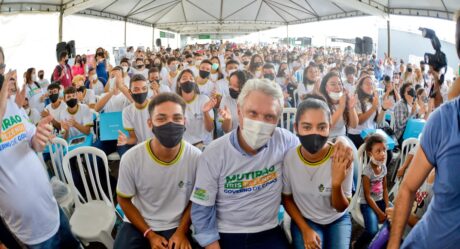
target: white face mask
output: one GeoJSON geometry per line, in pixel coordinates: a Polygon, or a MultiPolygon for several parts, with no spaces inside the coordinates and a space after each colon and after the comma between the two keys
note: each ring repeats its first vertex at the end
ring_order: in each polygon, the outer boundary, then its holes
{"type": "Polygon", "coordinates": [[[248,118],[244,118],[243,121],[242,135],[245,141],[252,149],[256,150],[267,144],[271,137],[276,127],[276,124],[271,124],[259,121],[252,120],[248,118]]]}
{"type": "Polygon", "coordinates": [[[196,66],[200,66],[202,61],[200,60],[196,60],[195,63],[196,66]]]}
{"type": "Polygon", "coordinates": [[[97,80],[98,79],[97,74],[93,74],[91,77],[91,80],[97,80]]]}
{"type": "Polygon", "coordinates": [[[127,73],[128,71],[128,67],[127,66],[123,66],[122,68],[124,73],[127,73]]]}
{"type": "Polygon", "coordinates": [[[329,95],[330,98],[335,101],[339,101],[342,96],[343,96],[343,92],[330,92],[329,95]]]}
{"type": "Polygon", "coordinates": [[[383,162],[379,161],[378,161],[373,157],[370,158],[370,159],[373,164],[378,166],[382,166],[386,163],[382,161],[383,162]]]}
{"type": "Polygon", "coordinates": [[[32,75],[32,79],[31,77],[32,81],[36,82],[37,80],[37,76],[36,75],[32,75]]]}
{"type": "Polygon", "coordinates": [[[306,85],[307,91],[308,93],[313,91],[315,86],[314,84],[308,84],[306,85]]]}

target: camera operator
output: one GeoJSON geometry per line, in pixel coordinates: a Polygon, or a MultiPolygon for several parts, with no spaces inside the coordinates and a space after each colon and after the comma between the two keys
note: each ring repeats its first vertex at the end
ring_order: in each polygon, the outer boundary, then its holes
{"type": "MultiPolygon", "coordinates": [[[[1,122],[0,135],[0,207],[2,218],[9,229],[17,238],[29,248],[48,248],[52,249],[65,248],[78,248],[79,244],[71,232],[67,218],[59,207],[53,195],[48,176],[35,152],[41,152],[52,137],[51,115],[41,120],[36,127],[28,121],[27,114],[14,102],[8,100],[8,84],[4,81],[3,72],[5,67],[3,51],[0,46],[0,63],[1,67],[0,74],[0,118],[1,122]]],[[[25,87],[22,91],[18,92],[16,99],[25,99],[25,87]]],[[[6,73],[6,79],[10,79],[12,72],[6,73]]]]}
{"type": "MultiPolygon", "coordinates": [[[[393,249],[399,248],[404,229],[407,223],[416,192],[434,167],[436,175],[433,187],[434,196],[424,216],[409,234],[404,241],[401,248],[441,248],[445,249],[458,248],[460,241],[460,203],[459,199],[460,195],[460,172],[456,166],[460,158],[460,111],[460,97],[457,98],[441,106],[434,111],[426,124],[420,140],[420,146],[416,152],[412,162],[399,189],[395,204],[395,215],[393,220],[388,248],[393,249]]],[[[460,18],[457,17],[457,42],[459,39],[459,26],[460,18]]],[[[439,90],[440,82],[436,80],[434,91],[439,90]]],[[[436,94],[435,102],[440,97],[436,94]]]]}

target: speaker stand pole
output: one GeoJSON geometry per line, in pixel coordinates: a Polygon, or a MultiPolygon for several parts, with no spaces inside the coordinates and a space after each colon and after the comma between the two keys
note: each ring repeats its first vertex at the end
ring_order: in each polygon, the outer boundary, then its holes
{"type": "Polygon", "coordinates": [[[156,25],[152,24],[152,47],[151,51],[154,52],[152,51],[156,51],[155,48],[155,26],[156,25]]]}
{"type": "Polygon", "coordinates": [[[124,46],[126,49],[127,45],[127,19],[125,16],[124,23],[124,46]]]}
{"type": "Polygon", "coordinates": [[[387,54],[389,58],[391,55],[391,49],[390,40],[391,42],[390,35],[391,31],[390,26],[390,21],[388,18],[387,23],[387,54]]]}
{"type": "Polygon", "coordinates": [[[58,41],[59,43],[62,42],[63,38],[63,16],[64,10],[62,6],[61,5],[61,9],[59,15],[59,24],[58,37],[58,41]]]}

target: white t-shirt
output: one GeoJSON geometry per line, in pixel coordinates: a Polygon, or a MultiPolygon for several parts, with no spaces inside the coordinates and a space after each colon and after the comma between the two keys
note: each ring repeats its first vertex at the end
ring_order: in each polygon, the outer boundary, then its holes
{"type": "MultiPolygon", "coordinates": [[[[73,118],[76,122],[82,125],[87,126],[93,126],[93,114],[88,106],[84,104],[78,104],[78,108],[76,112],[77,113],[70,113],[67,107],[64,111],[60,112],[60,115],[59,120],[63,121],[67,121],[73,118]]],[[[73,137],[83,135],[78,129],[74,127],[70,127],[69,136],[69,137],[73,137]]]]}
{"type": "Polygon", "coordinates": [[[46,89],[47,89],[47,88],[50,84],[48,80],[49,79],[44,79],[42,80],[38,79],[38,81],[37,81],[41,88],[46,89]]]}
{"type": "Polygon", "coordinates": [[[40,121],[41,117],[40,113],[34,108],[29,108],[31,109],[27,112],[25,109],[27,116],[28,114],[29,120],[30,122],[35,125],[40,121]]]}
{"type": "Polygon", "coordinates": [[[181,72],[178,72],[175,77],[171,77],[169,73],[166,74],[162,79],[160,82],[160,84],[164,85],[168,87],[169,87],[172,92],[176,92],[176,86],[178,77],[180,73],[181,72]]]}
{"type": "Polygon", "coordinates": [[[57,232],[60,224],[58,206],[52,192],[47,173],[44,169],[36,153],[31,147],[31,140],[36,130],[35,126],[29,122],[26,113],[22,110],[13,102],[7,102],[6,110],[1,124],[0,145],[0,215],[4,220],[10,230],[24,243],[30,245],[37,244],[49,239],[57,232]]]}
{"type": "MultiPolygon", "coordinates": [[[[386,186],[384,186],[384,178],[387,174],[387,169],[385,164],[382,165],[380,174],[377,175],[374,171],[371,165],[371,163],[368,163],[364,168],[362,174],[362,176],[367,176],[370,180],[370,194],[371,198],[375,201],[378,201],[383,200],[384,188],[386,188],[386,186]]],[[[361,186],[360,197],[360,203],[363,204],[367,204],[367,203],[364,192],[364,186],[361,186]]]]}
{"type": "Polygon", "coordinates": [[[349,83],[345,80],[343,84],[343,86],[349,93],[354,95],[356,90],[356,85],[351,84],[349,83]]]}
{"type": "Polygon", "coordinates": [[[148,126],[147,121],[150,117],[148,110],[148,103],[141,109],[137,108],[134,103],[130,104],[130,105],[123,109],[122,115],[123,125],[124,129],[128,131],[134,131],[137,138],[137,143],[143,142],[153,137],[153,133],[148,126]]]}
{"type": "Polygon", "coordinates": [[[211,94],[213,90],[216,90],[217,92],[216,86],[217,85],[208,79],[205,83],[201,84],[195,83],[198,85],[200,92],[201,95],[205,95],[209,97],[211,97],[211,94]]]}
{"type": "MultiPolygon", "coordinates": [[[[170,88],[167,86],[163,84],[160,84],[159,91],[159,93],[171,92],[170,88]]],[[[147,98],[151,99],[151,98],[155,97],[154,92],[149,86],[148,91],[148,93],[147,98]]]]}
{"type": "Polygon", "coordinates": [[[86,89],[85,93],[84,93],[85,95],[83,99],[82,103],[89,106],[89,105],[97,103],[96,102],[96,97],[94,91],[91,89],[86,89]]]}
{"type": "Polygon", "coordinates": [[[300,98],[304,95],[308,94],[312,92],[314,88],[314,84],[308,85],[307,84],[307,89],[303,83],[299,83],[297,90],[298,90],[298,94],[299,98],[300,98]]]}
{"type": "MultiPolygon", "coordinates": [[[[333,127],[331,127],[329,138],[334,138],[340,136],[345,136],[346,134],[346,129],[345,122],[343,118],[343,114],[341,115],[340,115],[339,119],[333,127]]],[[[336,111],[339,107],[339,104],[335,105],[336,111]]]]}
{"type": "MultiPolygon", "coordinates": [[[[162,162],[153,153],[149,144],[151,139],[137,145],[128,151],[123,157],[120,163],[120,169],[117,187],[117,194],[122,197],[128,198],[132,197],[133,203],[149,226],[156,231],[162,231],[172,229],[178,227],[184,211],[188,204],[194,186],[197,166],[197,161],[201,151],[188,143],[184,141],[182,141],[179,153],[175,159],[169,163],[162,162]]],[[[125,216],[125,221],[130,222],[125,216]]]]}
{"type": "Polygon", "coordinates": [[[205,206],[216,206],[218,231],[222,233],[255,233],[272,229],[278,225],[278,213],[281,202],[282,178],[282,161],[287,151],[298,144],[298,138],[287,130],[276,128],[268,144],[253,156],[245,155],[235,148],[231,141],[232,133],[223,136],[207,146],[199,160],[196,183],[191,199],[194,203],[205,206]]]}
{"type": "Polygon", "coordinates": [[[227,78],[222,78],[222,79],[217,81],[216,85],[216,89],[218,93],[222,95],[222,97],[229,96],[229,82],[227,78]]]}
{"type": "MultiPolygon", "coordinates": [[[[115,112],[122,112],[124,108],[130,105],[131,104],[129,100],[121,93],[112,96],[107,102],[103,108],[102,111],[106,113],[115,112]]],[[[104,97],[107,93],[105,93],[100,97],[104,97]]]]}
{"type": "Polygon", "coordinates": [[[43,111],[43,110],[45,106],[44,102],[41,102],[40,99],[46,92],[47,91],[42,88],[39,87],[34,83],[30,84],[25,84],[26,90],[26,97],[28,98],[29,102],[29,106],[36,109],[40,112],[43,111]]]}
{"type": "Polygon", "coordinates": [[[144,69],[140,71],[134,68],[131,68],[132,75],[134,75],[138,74],[143,75],[147,80],[148,76],[148,72],[149,70],[145,68],[144,69]]]}
{"type": "MultiPolygon", "coordinates": [[[[226,96],[222,98],[219,109],[224,109],[225,105],[228,108],[231,114],[232,120],[232,125],[231,130],[236,130],[239,124],[238,114],[237,107],[237,100],[232,98],[231,96],[226,96]]],[[[221,116],[219,114],[219,122],[223,122],[223,120],[221,116]]]]}
{"type": "Polygon", "coordinates": [[[60,103],[57,109],[54,109],[52,106],[52,104],[48,104],[45,108],[54,118],[57,121],[61,121],[60,118],[60,113],[67,110],[67,104],[62,100],[60,100],[59,99],[60,103]]]}
{"type": "MultiPolygon", "coordinates": [[[[202,142],[206,145],[212,141],[213,137],[213,132],[208,132],[205,127],[204,120],[204,114],[202,111],[203,106],[210,100],[207,96],[199,94],[195,96],[194,100],[186,104],[186,109],[185,113],[186,123],[185,121],[186,130],[184,134],[184,138],[188,143],[194,144],[202,142]]],[[[212,109],[208,112],[212,120],[214,118],[214,113],[212,109]]]]}
{"type": "MultiPolygon", "coordinates": [[[[367,129],[376,129],[376,122],[374,121],[376,116],[376,112],[374,112],[366,121],[361,124],[358,124],[356,128],[352,128],[350,127],[348,131],[349,134],[358,135],[360,135],[362,130],[367,129]]],[[[355,106],[355,109],[358,115],[362,114],[363,112],[361,108],[361,105],[358,99],[355,106]]],[[[372,103],[368,102],[367,101],[365,110],[367,111],[368,110],[372,107],[372,103]]]]}
{"type": "MultiPolygon", "coordinates": [[[[330,224],[345,214],[348,210],[341,212],[337,212],[332,206],[331,200],[332,190],[332,160],[331,156],[333,151],[332,145],[327,155],[321,161],[313,163],[308,161],[300,153],[301,145],[290,150],[285,156],[283,170],[283,194],[292,195],[298,208],[304,217],[316,223],[324,225],[330,224]]],[[[351,168],[342,184],[342,189],[346,197],[352,198],[353,172],[351,168]]]]}
{"type": "Polygon", "coordinates": [[[92,84],[90,89],[92,89],[93,90],[95,95],[98,96],[99,96],[104,93],[104,86],[101,81],[98,80],[96,84],[93,85],[92,84]]]}

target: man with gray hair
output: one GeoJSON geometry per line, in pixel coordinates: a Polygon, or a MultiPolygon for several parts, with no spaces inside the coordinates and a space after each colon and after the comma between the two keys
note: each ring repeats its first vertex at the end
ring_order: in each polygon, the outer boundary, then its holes
{"type": "MultiPolygon", "coordinates": [[[[195,237],[200,244],[207,249],[220,248],[234,248],[257,249],[261,248],[280,249],[289,248],[288,242],[278,224],[278,212],[281,201],[282,179],[282,162],[286,152],[299,144],[298,138],[291,132],[276,127],[281,116],[284,104],[281,87],[273,81],[265,79],[254,79],[248,81],[244,86],[238,98],[238,110],[239,128],[213,142],[208,146],[198,161],[197,177],[192,198],[192,219],[195,229],[195,237]]],[[[334,146],[334,153],[341,152],[346,149],[344,140],[339,139],[339,143],[334,146]]]]}
{"type": "Polygon", "coordinates": [[[278,224],[278,212],[281,201],[282,177],[282,161],[287,151],[299,143],[297,137],[288,131],[276,127],[283,110],[283,94],[279,85],[266,79],[256,79],[247,81],[238,98],[238,106],[239,128],[215,141],[208,146],[198,161],[197,177],[192,197],[192,221],[196,230],[196,238],[201,246],[208,248],[288,248],[288,242],[278,224]]]}

